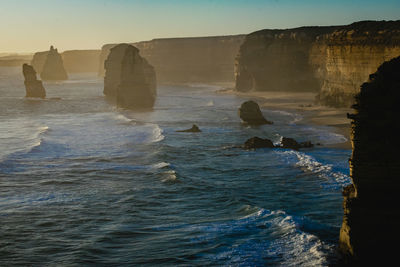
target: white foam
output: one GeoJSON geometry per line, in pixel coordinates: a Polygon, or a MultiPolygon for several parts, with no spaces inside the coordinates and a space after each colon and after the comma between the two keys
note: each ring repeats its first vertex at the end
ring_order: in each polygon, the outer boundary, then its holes
{"type": "Polygon", "coordinates": [[[175,171],[174,170],[170,170],[168,171],[167,171],[163,173],[165,177],[166,178],[162,179],[162,182],[170,182],[175,181],[177,180],[177,176],[175,171]]]}
{"type": "Polygon", "coordinates": [[[319,162],[313,157],[302,152],[296,151],[284,151],[280,153],[282,153],[287,156],[292,157],[290,156],[295,156],[298,160],[295,165],[301,168],[306,171],[312,172],[318,174],[319,177],[334,181],[334,182],[343,187],[351,183],[350,177],[344,173],[338,172],[333,171],[333,164],[323,164],[319,162]]]}
{"type": "Polygon", "coordinates": [[[152,168],[157,169],[165,168],[166,167],[170,166],[170,163],[165,162],[162,162],[158,163],[154,164],[153,163],[152,168]]]}
{"type": "Polygon", "coordinates": [[[214,102],[215,101],[211,100],[205,105],[207,106],[211,107],[209,106],[214,106],[214,102]]]}
{"type": "Polygon", "coordinates": [[[156,124],[152,132],[152,139],[153,140],[149,141],[153,143],[162,141],[165,137],[163,134],[163,130],[157,125],[156,124]]]}
{"type": "Polygon", "coordinates": [[[273,113],[277,113],[282,115],[287,116],[292,118],[290,122],[289,120],[289,124],[295,124],[297,122],[301,121],[303,118],[303,116],[297,113],[291,113],[286,111],[280,110],[269,110],[269,112],[273,113]]]}
{"type": "Polygon", "coordinates": [[[115,114],[115,119],[116,119],[123,122],[131,122],[134,120],[130,119],[122,114],[117,114],[116,116],[115,114]]]}

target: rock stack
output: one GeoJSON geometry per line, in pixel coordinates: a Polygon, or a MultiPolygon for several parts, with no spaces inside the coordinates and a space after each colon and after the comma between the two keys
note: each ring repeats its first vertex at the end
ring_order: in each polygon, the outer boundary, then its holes
{"type": "Polygon", "coordinates": [[[355,96],[356,102],[353,106],[355,113],[347,116],[352,120],[351,138],[353,150],[350,161],[350,175],[353,183],[344,189],[344,215],[342,227],[340,232],[339,247],[341,251],[345,256],[345,262],[352,265],[369,266],[376,264],[375,266],[383,266],[387,263],[398,261],[397,250],[400,234],[400,210],[396,201],[400,183],[400,159],[399,155],[400,147],[399,129],[400,117],[400,56],[382,64],[376,73],[370,75],[369,82],[362,84],[360,93],[355,96]]]}
{"type": "Polygon", "coordinates": [[[256,102],[252,101],[247,101],[243,103],[239,109],[239,116],[243,121],[244,122],[251,125],[256,125],[271,124],[273,123],[265,119],[261,111],[259,106],[256,102]]]}
{"type": "Polygon", "coordinates": [[[53,46],[51,46],[46,58],[45,62],[43,66],[43,69],[40,75],[40,76],[42,80],[57,81],[67,80],[68,76],[65,70],[61,56],[56,49],[55,50],[53,46]]]}
{"type": "Polygon", "coordinates": [[[23,64],[23,73],[25,80],[24,82],[26,90],[26,97],[31,97],[44,98],[46,97],[46,93],[41,80],[37,80],[36,72],[32,66],[27,64],[23,64]]]}
{"type": "Polygon", "coordinates": [[[134,46],[126,44],[121,44],[112,48],[108,57],[105,63],[104,94],[107,96],[115,98],[118,106],[125,108],[129,108],[133,109],[138,108],[149,108],[153,107],[156,97],[156,75],[153,67],[143,58],[139,54],[139,50],[134,46]]]}

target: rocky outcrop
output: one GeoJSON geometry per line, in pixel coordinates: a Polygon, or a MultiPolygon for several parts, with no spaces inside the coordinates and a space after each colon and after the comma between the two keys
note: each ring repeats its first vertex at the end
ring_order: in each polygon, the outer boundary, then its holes
{"type": "Polygon", "coordinates": [[[183,130],[179,130],[176,132],[201,132],[201,131],[197,125],[193,124],[191,128],[189,129],[183,130]]]}
{"type": "Polygon", "coordinates": [[[68,76],[64,68],[63,61],[60,54],[58,52],[53,46],[51,46],[44,63],[42,71],[40,74],[41,79],[44,80],[60,81],[69,79],[68,78],[68,76]]]}
{"type": "Polygon", "coordinates": [[[240,91],[256,90],[261,91],[309,91],[318,93],[317,101],[325,105],[338,107],[352,105],[353,97],[359,90],[360,85],[368,79],[368,75],[386,60],[400,55],[400,21],[364,21],[345,26],[317,27],[305,27],[283,30],[263,30],[249,34],[241,47],[235,65],[236,89],[240,91]]]}
{"type": "Polygon", "coordinates": [[[27,64],[23,64],[23,73],[25,81],[24,82],[26,90],[26,97],[46,98],[46,93],[41,80],[37,80],[36,72],[32,66],[27,64]]]}
{"type": "MultiPolygon", "coordinates": [[[[169,38],[133,43],[132,44],[140,50],[142,56],[154,67],[157,74],[157,79],[159,83],[183,83],[206,82],[234,82],[234,62],[240,46],[244,39],[244,35],[235,35],[233,36],[201,37],[185,38],[169,38]]],[[[108,55],[110,50],[116,44],[103,45],[100,62],[104,62],[108,55]]],[[[104,71],[101,65],[98,75],[104,75],[104,71]]]]}
{"type": "MultiPolygon", "coordinates": [[[[61,53],[61,57],[63,61],[64,66],[67,73],[97,72],[99,68],[99,63],[100,63],[99,59],[101,50],[68,50],[61,53]]],[[[31,61],[31,65],[36,69],[38,73],[41,73],[47,56],[50,51],[46,51],[40,52],[35,53],[31,61]]],[[[102,65],[104,65],[104,61],[103,59],[102,65]]]]}
{"type": "Polygon", "coordinates": [[[295,139],[291,138],[283,137],[281,141],[281,144],[276,145],[275,146],[271,140],[257,137],[252,137],[245,142],[244,147],[246,149],[268,148],[282,148],[289,149],[298,150],[301,148],[310,148],[314,146],[310,141],[303,142],[299,143],[295,139]]]}
{"type": "Polygon", "coordinates": [[[239,116],[242,120],[244,122],[250,125],[256,125],[271,124],[273,123],[265,119],[261,111],[259,106],[256,102],[252,101],[247,101],[243,103],[239,109],[239,116]]]}
{"type": "Polygon", "coordinates": [[[245,142],[244,147],[245,149],[249,149],[266,148],[273,148],[275,147],[271,140],[257,137],[252,137],[245,142]]]}
{"type": "Polygon", "coordinates": [[[105,63],[104,94],[109,97],[115,98],[117,105],[124,108],[151,108],[154,104],[156,96],[156,75],[153,67],[143,58],[139,54],[139,50],[134,46],[126,44],[121,44],[112,48],[110,53],[105,63]]]}
{"type": "Polygon", "coordinates": [[[350,175],[353,183],[343,191],[344,199],[344,212],[343,223],[340,233],[339,248],[345,256],[346,263],[353,265],[368,266],[374,265],[379,266],[390,266],[386,264],[397,261],[397,245],[400,235],[399,223],[400,219],[400,211],[396,201],[398,192],[400,172],[400,159],[398,155],[400,147],[400,143],[398,127],[400,120],[400,56],[381,65],[376,73],[372,74],[368,83],[364,83],[355,98],[354,113],[348,117],[352,119],[351,126],[351,138],[353,150],[350,161],[350,175]]]}

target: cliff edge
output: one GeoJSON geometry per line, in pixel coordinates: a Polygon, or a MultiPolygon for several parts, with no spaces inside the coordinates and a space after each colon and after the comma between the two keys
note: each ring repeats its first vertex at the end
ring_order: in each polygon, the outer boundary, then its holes
{"type": "Polygon", "coordinates": [[[381,65],[375,73],[370,75],[369,82],[362,84],[360,92],[356,95],[354,107],[355,113],[349,116],[352,120],[351,138],[353,150],[350,161],[350,175],[353,183],[344,189],[344,216],[340,235],[339,246],[341,251],[345,256],[345,262],[352,265],[357,264],[368,266],[372,263],[388,263],[397,261],[397,245],[400,235],[399,223],[400,219],[400,210],[396,202],[398,190],[400,171],[400,159],[398,155],[400,147],[400,141],[398,127],[400,120],[400,56],[381,65]]]}

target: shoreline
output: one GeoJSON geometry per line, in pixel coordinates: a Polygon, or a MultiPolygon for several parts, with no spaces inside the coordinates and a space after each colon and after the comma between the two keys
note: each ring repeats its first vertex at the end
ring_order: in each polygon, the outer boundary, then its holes
{"type": "Polygon", "coordinates": [[[261,92],[257,91],[245,92],[238,92],[232,89],[223,89],[216,92],[219,94],[232,94],[238,96],[255,100],[259,104],[261,108],[265,108],[275,110],[281,110],[291,112],[295,112],[302,116],[302,119],[296,124],[308,124],[332,127],[335,133],[343,135],[347,140],[346,142],[327,145],[324,147],[331,147],[343,149],[351,149],[350,134],[350,121],[347,117],[346,113],[352,113],[352,108],[335,108],[323,106],[315,104],[315,99],[316,93],[308,92],[261,92]]]}

